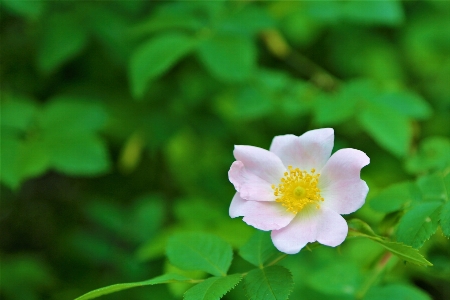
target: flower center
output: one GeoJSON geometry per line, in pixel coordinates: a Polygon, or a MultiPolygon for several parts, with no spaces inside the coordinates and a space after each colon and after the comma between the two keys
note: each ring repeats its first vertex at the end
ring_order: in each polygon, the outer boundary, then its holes
{"type": "MultiPolygon", "coordinates": [[[[320,202],[325,200],[320,196],[320,190],[317,186],[320,174],[314,174],[316,169],[312,168],[310,173],[301,170],[297,168],[294,169],[292,166],[288,166],[289,171],[284,173],[284,177],[280,181],[278,187],[272,184],[272,188],[276,197],[276,201],[282,204],[289,212],[297,213],[303,209],[307,204],[320,202]]],[[[319,203],[315,207],[320,208],[319,203]]]]}

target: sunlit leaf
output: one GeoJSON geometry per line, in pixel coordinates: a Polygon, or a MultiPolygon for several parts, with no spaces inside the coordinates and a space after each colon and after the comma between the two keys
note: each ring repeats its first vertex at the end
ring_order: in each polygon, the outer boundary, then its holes
{"type": "Polygon", "coordinates": [[[123,290],[131,288],[144,286],[149,285],[161,284],[175,282],[184,282],[192,280],[181,275],[175,274],[165,274],[146,281],[137,282],[133,283],[125,283],[117,284],[97,289],[89,292],[75,299],[76,300],[84,300],[96,298],[104,295],[109,294],[123,290]]]}
{"type": "Polygon", "coordinates": [[[232,289],[240,282],[242,278],[242,274],[234,274],[223,277],[211,277],[189,289],[184,295],[184,300],[218,300],[221,298],[232,289]]]}
{"type": "Polygon", "coordinates": [[[274,246],[272,241],[269,234],[271,233],[257,230],[253,235],[239,250],[239,255],[246,260],[256,266],[262,267],[267,260],[275,255],[279,253],[274,246]]]}
{"type": "Polygon", "coordinates": [[[231,246],[219,238],[213,235],[205,233],[180,233],[174,235],[169,239],[166,250],[170,262],[181,269],[190,270],[201,270],[216,276],[225,276],[232,261],[232,251],[231,246]]]}
{"type": "Polygon", "coordinates": [[[248,299],[251,300],[286,300],[291,292],[293,285],[293,281],[291,273],[285,268],[281,266],[270,266],[270,267],[259,269],[255,269],[249,272],[244,278],[244,285],[248,299]]]}
{"type": "Polygon", "coordinates": [[[442,207],[441,211],[440,220],[440,225],[442,229],[443,234],[448,238],[450,238],[450,201],[447,201],[442,207]]]}

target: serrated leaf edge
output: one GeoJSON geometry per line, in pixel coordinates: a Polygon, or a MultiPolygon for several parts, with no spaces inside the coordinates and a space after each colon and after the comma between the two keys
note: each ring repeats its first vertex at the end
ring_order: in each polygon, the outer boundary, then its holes
{"type": "MultiPolygon", "coordinates": [[[[239,285],[244,277],[244,274],[238,274],[241,275],[238,282],[229,289],[222,294],[218,299],[218,300],[220,299],[232,290],[238,285],[239,285]]],[[[215,278],[213,277],[221,278],[217,276],[213,276],[211,277],[204,279],[206,280],[210,278],[215,278]]],[[[189,289],[187,291],[183,293],[183,299],[185,300],[185,297],[186,293],[189,289]]],[[[235,275],[236,274],[231,274],[226,276],[221,276],[224,277],[235,275]]],[[[200,283],[199,281],[198,285],[200,283]]],[[[204,282],[203,280],[202,282],[204,282]]]]}

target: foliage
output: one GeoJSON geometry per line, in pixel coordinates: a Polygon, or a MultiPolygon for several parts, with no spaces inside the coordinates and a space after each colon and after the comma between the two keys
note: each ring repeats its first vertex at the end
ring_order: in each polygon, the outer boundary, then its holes
{"type": "Polygon", "coordinates": [[[89,299],[102,296],[106,299],[220,299],[447,299],[450,294],[450,100],[449,75],[450,6],[448,1],[138,1],[29,1],[1,0],[1,125],[0,180],[1,184],[0,253],[2,274],[0,299],[89,299]],[[296,134],[320,127],[333,127],[336,134],[335,149],[349,147],[365,151],[372,161],[360,174],[371,190],[362,209],[347,218],[350,230],[346,242],[337,249],[310,244],[298,254],[288,256],[275,249],[267,232],[255,231],[240,220],[228,218],[228,209],[234,190],[226,175],[231,164],[233,144],[253,145],[267,148],[275,135],[296,134]]]}

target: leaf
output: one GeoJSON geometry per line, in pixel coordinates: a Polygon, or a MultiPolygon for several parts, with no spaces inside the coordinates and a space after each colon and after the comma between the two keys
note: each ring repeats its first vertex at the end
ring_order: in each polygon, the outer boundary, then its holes
{"type": "Polygon", "coordinates": [[[29,98],[15,95],[9,97],[5,94],[4,98],[6,98],[2,104],[1,120],[2,132],[3,133],[7,130],[13,129],[21,131],[26,131],[31,124],[33,120],[36,113],[37,109],[36,105],[29,98]]]}
{"type": "Polygon", "coordinates": [[[316,290],[329,295],[354,295],[361,285],[362,275],[357,265],[351,262],[340,261],[326,266],[314,272],[308,277],[307,281],[310,286],[316,290]]]}
{"type": "Polygon", "coordinates": [[[253,235],[239,250],[239,255],[246,260],[256,266],[262,267],[266,261],[270,258],[274,257],[279,252],[274,246],[270,237],[270,234],[271,233],[257,230],[253,235]]]}
{"type": "Polygon", "coordinates": [[[248,79],[252,74],[256,67],[256,50],[252,40],[250,39],[234,35],[217,35],[204,41],[199,45],[198,54],[200,59],[206,67],[213,75],[222,80],[232,82],[239,82],[248,79]]]}
{"type": "Polygon", "coordinates": [[[376,103],[387,108],[407,117],[411,117],[420,120],[429,118],[431,116],[432,112],[431,106],[422,98],[418,95],[408,91],[399,91],[395,92],[390,92],[384,93],[375,98],[376,103]]]}
{"type": "Polygon", "coordinates": [[[430,202],[416,205],[408,211],[405,214],[401,219],[396,234],[397,240],[415,248],[420,248],[423,244],[436,230],[438,226],[440,210],[443,202],[430,202]]]}
{"type": "Polygon", "coordinates": [[[438,173],[428,175],[424,176],[418,178],[417,183],[421,191],[422,195],[422,200],[427,202],[434,201],[450,201],[450,191],[448,182],[450,177],[447,173],[445,179],[442,174],[438,173]]]}
{"type": "Polygon", "coordinates": [[[161,34],[147,41],[137,49],[136,49],[131,58],[129,66],[129,73],[132,93],[134,97],[141,98],[144,94],[148,83],[164,73],[179,61],[184,56],[188,54],[193,49],[196,44],[196,40],[192,36],[182,33],[174,32],[161,34]]]}
{"type": "Polygon", "coordinates": [[[44,73],[50,73],[54,71],[69,60],[76,56],[86,45],[88,41],[88,37],[82,23],[74,15],[60,14],[50,14],[45,23],[44,22],[43,34],[38,52],[37,60],[39,69],[44,73]]]}
{"type": "Polygon", "coordinates": [[[400,1],[393,1],[357,1],[341,2],[342,6],[341,11],[343,18],[352,21],[365,24],[400,25],[404,19],[404,13],[400,1]]]}
{"type": "Polygon", "coordinates": [[[41,15],[44,10],[44,2],[41,0],[28,1],[12,0],[2,0],[0,5],[4,6],[4,7],[12,12],[27,18],[33,19],[37,19],[41,15]]]}
{"type": "Polygon", "coordinates": [[[378,243],[388,250],[402,259],[418,265],[425,266],[432,266],[432,264],[428,261],[420,254],[418,250],[406,245],[400,243],[392,242],[383,237],[376,235],[370,226],[364,222],[358,219],[352,219],[348,221],[349,230],[348,237],[365,237],[370,239],[378,243]]]}
{"type": "Polygon", "coordinates": [[[232,260],[232,250],[230,245],[214,235],[203,233],[180,233],[175,235],[174,235],[169,239],[166,250],[170,262],[181,269],[190,270],[201,270],[216,276],[225,276],[232,260]]]}
{"type": "Polygon", "coordinates": [[[356,103],[357,98],[353,97],[348,97],[346,92],[342,90],[334,94],[323,93],[318,97],[314,107],[315,109],[315,116],[316,122],[320,125],[334,125],[339,124],[349,119],[355,113],[356,103]]]}
{"type": "Polygon", "coordinates": [[[406,168],[409,172],[414,173],[418,173],[425,172],[431,170],[442,170],[450,165],[450,140],[447,138],[436,136],[432,137],[429,137],[425,139],[420,143],[418,151],[407,159],[406,164],[406,168]]]}
{"type": "Polygon", "coordinates": [[[58,171],[72,175],[99,175],[109,170],[110,166],[109,155],[106,146],[102,140],[92,135],[68,135],[66,136],[62,136],[57,139],[52,136],[45,137],[45,142],[50,154],[50,163],[58,171]]]}
{"type": "Polygon", "coordinates": [[[370,289],[364,298],[364,300],[383,300],[387,299],[406,300],[431,300],[432,298],[422,290],[413,286],[408,285],[404,284],[391,284],[384,286],[376,286],[370,289]]]}
{"type": "Polygon", "coordinates": [[[242,278],[242,274],[234,274],[223,277],[211,277],[187,290],[184,296],[184,300],[218,300],[221,298],[232,289],[240,282],[242,278]]]}
{"type": "Polygon", "coordinates": [[[179,282],[186,282],[192,280],[188,278],[181,275],[175,274],[165,274],[149,280],[139,282],[129,283],[116,284],[91,291],[75,299],[76,300],[84,300],[96,298],[103,295],[109,294],[123,290],[131,288],[149,285],[162,284],[166,283],[179,282]]]}
{"type": "Polygon", "coordinates": [[[363,127],[372,137],[378,144],[393,154],[400,157],[405,156],[408,151],[412,137],[412,127],[409,121],[406,117],[389,110],[376,107],[368,107],[356,116],[363,127]]]}
{"type": "Polygon", "coordinates": [[[70,96],[58,96],[51,99],[40,115],[39,124],[42,129],[46,131],[47,135],[58,136],[64,136],[82,133],[95,132],[102,128],[105,124],[108,117],[105,110],[101,104],[88,99],[81,98],[70,96]]]}
{"type": "Polygon", "coordinates": [[[450,238],[450,201],[447,201],[442,207],[441,211],[440,220],[440,225],[442,229],[443,234],[448,238],[450,238]]]}
{"type": "Polygon", "coordinates": [[[411,182],[403,182],[394,184],[383,190],[371,199],[370,206],[374,209],[378,211],[386,213],[390,213],[399,210],[406,205],[417,199],[416,199],[420,193],[417,186],[411,182]]]}
{"type": "Polygon", "coordinates": [[[255,269],[249,272],[244,278],[244,285],[248,299],[253,300],[286,300],[291,292],[293,287],[293,281],[291,273],[285,268],[281,266],[270,266],[270,267],[259,269],[255,269]]]}

